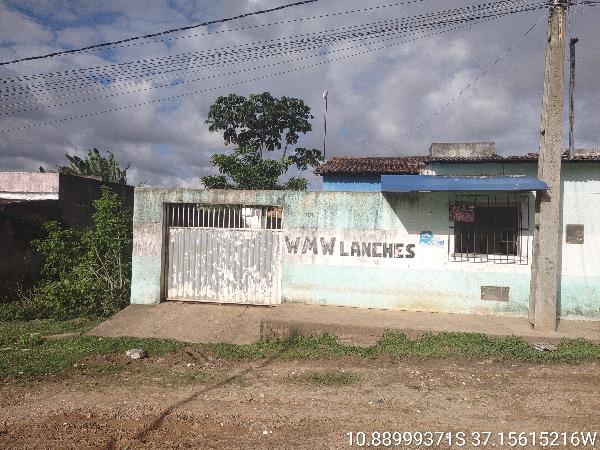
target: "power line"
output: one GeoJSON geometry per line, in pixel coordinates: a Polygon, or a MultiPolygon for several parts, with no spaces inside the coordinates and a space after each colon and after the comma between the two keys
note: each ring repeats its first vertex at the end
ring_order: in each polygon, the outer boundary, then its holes
{"type": "MultiPolygon", "coordinates": [[[[127,91],[113,93],[111,94],[76,100],[50,105],[44,105],[37,107],[28,108],[0,113],[0,116],[39,110],[46,108],[52,108],[77,104],[88,103],[93,101],[117,97],[123,95],[149,91],[155,89],[172,87],[180,84],[194,82],[205,81],[209,79],[219,78],[225,76],[233,75],[263,69],[280,65],[290,61],[284,61],[260,67],[252,67],[247,69],[221,74],[214,75],[188,80],[184,80],[168,83],[161,85],[155,85],[127,91]]],[[[302,58],[298,58],[292,61],[299,61],[313,58],[315,56],[310,56],[302,58]]],[[[370,44],[364,44],[354,47],[350,47],[350,49],[356,48],[370,44]]],[[[34,102],[23,102],[20,104],[32,103],[34,102]]],[[[493,16],[488,18],[495,18],[493,16]]]]}
{"type": "Polygon", "coordinates": [[[301,18],[290,19],[282,21],[239,27],[236,28],[204,33],[200,33],[156,40],[149,42],[137,42],[121,45],[114,46],[113,48],[123,48],[138,45],[153,44],[157,43],[189,38],[206,36],[224,33],[241,31],[285,24],[295,23],[307,20],[321,19],[360,12],[364,12],[407,5],[415,3],[421,3],[427,0],[410,0],[406,1],[383,5],[379,5],[370,7],[336,12],[301,18]]]}
{"type": "Polygon", "coordinates": [[[238,20],[246,17],[264,14],[281,10],[292,7],[313,3],[320,0],[302,0],[296,2],[279,6],[273,8],[246,13],[237,16],[209,21],[190,26],[182,27],[149,34],[141,36],[132,37],[116,41],[97,44],[76,49],[68,50],[41,55],[27,57],[0,63],[0,66],[8,65],[28,61],[49,58],[69,54],[77,53],[107,47],[111,47],[117,45],[142,39],[147,39],[172,33],[183,31],[215,24],[238,20]]]}
{"type": "MultiPolygon", "coordinates": [[[[177,81],[160,85],[155,85],[127,91],[122,91],[111,94],[76,100],[56,104],[30,108],[0,113],[0,116],[39,110],[47,108],[53,108],[75,104],[86,103],[93,101],[117,97],[118,96],[136,93],[145,92],[156,89],[177,86],[181,84],[204,81],[211,79],[234,75],[276,66],[287,63],[300,61],[320,56],[321,55],[313,55],[305,57],[297,58],[290,61],[282,61],[258,67],[254,67],[221,74],[212,75],[204,77],[186,80],[177,81]]],[[[371,45],[372,42],[330,52],[331,53],[348,50],[371,45]]],[[[391,39],[382,39],[374,42],[381,42],[391,39]]],[[[29,102],[23,102],[18,104],[34,103],[34,101],[29,102]]],[[[79,95],[78,93],[68,95],[70,96],[79,95]]],[[[14,105],[5,105],[12,106],[14,105]]]]}
{"type": "MultiPolygon", "coordinates": [[[[192,56],[200,56],[210,51],[217,51],[220,53],[226,50],[235,49],[254,45],[280,41],[293,38],[299,38],[318,34],[323,32],[312,32],[286,37],[255,42],[226,46],[218,49],[187,52],[181,54],[159,58],[144,59],[121,63],[98,66],[87,68],[72,69],[65,71],[51,72],[34,75],[23,75],[0,79],[2,84],[34,80],[51,77],[57,77],[69,74],[80,73],[86,71],[97,71],[101,69],[108,71],[145,63],[152,65],[162,61],[167,62],[179,59],[187,55],[192,56]]],[[[503,0],[500,1],[475,5],[411,16],[404,18],[386,20],[364,25],[358,25],[343,27],[327,31],[329,32],[354,29],[354,28],[402,20],[411,20],[416,21],[423,19],[453,15],[457,15],[489,9],[489,10],[506,8],[521,9],[531,6],[526,3],[518,6],[503,0]]],[[[534,7],[545,7],[546,3],[537,1],[534,7]]],[[[536,0],[527,0],[531,3],[536,0]]],[[[393,5],[400,5],[400,2],[393,5]]],[[[415,1],[424,1],[422,0],[412,0],[415,1]]],[[[410,2],[404,2],[405,5],[410,2]]]]}
{"type": "MultiPolygon", "coordinates": [[[[326,64],[350,58],[372,52],[396,46],[403,43],[416,41],[428,37],[441,34],[445,32],[463,28],[472,24],[466,25],[463,25],[450,30],[439,31],[435,33],[406,41],[402,41],[376,48],[335,58],[322,61],[312,64],[298,67],[279,72],[268,74],[253,78],[225,84],[218,86],[191,92],[184,93],[143,102],[130,105],[126,105],[109,109],[82,114],[59,119],[41,122],[23,126],[0,130],[0,133],[6,133],[60,123],[72,120],[80,119],[98,116],[103,114],[125,110],[147,105],[159,103],[165,101],[169,101],[230,87],[237,86],[283,75],[307,69],[311,69],[326,64]]],[[[492,19],[485,19],[480,22],[486,22],[492,19]]]]}
{"type": "MultiPolygon", "coordinates": [[[[198,79],[185,80],[180,80],[164,85],[156,85],[134,91],[124,93],[131,93],[148,90],[148,89],[166,87],[186,83],[198,81],[202,81],[208,78],[213,78],[216,76],[211,76],[198,79]]],[[[420,30],[412,33],[406,33],[405,30],[413,28],[402,29],[400,35],[414,34],[422,31],[421,28],[426,30],[432,28],[448,26],[454,23],[435,23],[433,24],[424,24],[416,29],[420,30]]],[[[56,96],[44,96],[44,98],[61,98],[102,91],[114,86],[108,86],[102,88],[92,89],[82,92],[76,92],[68,94],[56,96]]],[[[318,43],[311,46],[294,49],[286,54],[296,53],[322,47],[324,43],[318,43]]],[[[347,41],[360,41],[373,38],[368,32],[357,34],[355,38],[346,40],[347,41]]],[[[4,108],[26,104],[36,103],[36,100],[27,100],[0,106],[4,108]]],[[[396,31],[396,28],[383,30],[383,35],[396,31]]],[[[139,86],[139,83],[126,83],[121,86],[139,86]]],[[[267,55],[270,56],[283,56],[286,52],[282,52],[275,55],[267,55]]],[[[51,107],[62,106],[60,105],[51,105],[46,107],[51,107]]],[[[23,112],[29,110],[20,110],[12,112],[23,112]]],[[[234,60],[230,62],[240,62],[240,60],[234,60]]],[[[484,17],[496,17],[496,15],[484,17]]],[[[375,37],[380,36],[378,32],[375,37]]],[[[188,73],[192,72],[188,70],[188,73]]]]}
{"type": "MultiPolygon", "coordinates": [[[[410,130],[403,136],[403,140],[420,129],[427,123],[440,114],[466,92],[479,80],[484,77],[503,59],[511,52],[513,48],[522,42],[529,34],[546,16],[542,15],[526,32],[503,53],[498,57],[481,72],[475,76],[472,80],[439,109],[410,130]]],[[[400,139],[385,147],[384,152],[388,151],[400,143],[400,139]]]]}
{"type": "Polygon", "coordinates": [[[383,21],[375,22],[368,24],[362,24],[318,32],[304,33],[296,35],[261,41],[232,45],[213,49],[189,52],[185,52],[180,54],[158,58],[153,58],[137,60],[122,63],[84,68],[72,69],[67,71],[51,72],[34,75],[25,75],[9,78],[0,79],[2,84],[26,81],[32,81],[52,77],[60,77],[65,75],[90,71],[97,71],[102,69],[104,73],[110,73],[114,70],[120,71],[128,68],[132,66],[147,64],[153,66],[158,65],[162,63],[167,64],[173,61],[177,61],[187,57],[201,57],[208,53],[208,56],[211,56],[210,52],[222,54],[229,50],[247,47],[252,45],[265,44],[282,41],[288,39],[299,38],[344,30],[352,30],[363,27],[391,22],[395,22],[402,19],[389,19],[383,21]]]}
{"type": "MultiPolygon", "coordinates": [[[[169,66],[169,70],[149,72],[153,66],[144,66],[145,71],[141,77],[127,68],[119,69],[121,71],[64,80],[59,80],[33,85],[33,89],[29,85],[17,87],[22,92],[14,92],[2,95],[0,97],[7,97],[19,95],[30,95],[35,92],[45,92],[49,90],[72,90],[89,86],[97,86],[107,80],[111,84],[85,92],[97,92],[102,90],[115,88],[115,81],[150,77],[162,73],[186,70],[197,67],[203,67],[247,60],[259,59],[310,50],[316,48],[321,48],[344,40],[348,41],[359,40],[375,36],[393,33],[404,33],[408,30],[413,29],[449,26],[455,23],[470,20],[474,20],[495,15],[499,16],[542,8],[546,4],[539,3],[516,9],[505,11],[496,8],[496,4],[479,5],[488,8],[490,15],[486,15],[480,11],[471,11],[464,13],[464,9],[444,11],[417,16],[393,20],[394,24],[385,21],[351,27],[344,27],[322,33],[314,38],[305,38],[305,36],[317,34],[313,33],[295,36],[303,39],[289,42],[280,42],[275,45],[251,48],[249,56],[236,54],[230,55],[220,49],[216,55],[208,55],[210,61],[221,54],[234,59],[225,59],[213,64],[189,64],[193,59],[206,60],[206,57],[197,57],[194,51],[194,58],[174,63],[177,65],[186,64],[179,69],[172,69],[173,65],[169,66]],[[66,81],[80,82],[75,85],[66,83],[66,81]],[[436,20],[432,22],[427,22],[428,16],[436,20]],[[123,73],[132,75],[123,77],[123,73]],[[379,28],[372,27],[381,24],[379,28]],[[57,84],[56,88],[50,85],[57,84]]],[[[34,101],[23,101],[4,106],[32,103],[34,101]]],[[[56,98],[68,97],[76,94],[66,94],[56,98]]],[[[282,41],[280,39],[263,42],[282,41]]],[[[164,65],[161,60],[159,67],[164,65]]],[[[174,59],[182,55],[175,55],[174,59]]],[[[184,80],[177,83],[188,82],[184,80]]]]}

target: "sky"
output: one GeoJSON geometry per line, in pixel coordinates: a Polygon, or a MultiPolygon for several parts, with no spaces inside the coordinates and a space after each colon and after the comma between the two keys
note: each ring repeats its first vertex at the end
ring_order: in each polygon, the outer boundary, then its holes
{"type": "MultiPolygon", "coordinates": [[[[92,92],[53,99],[42,87],[23,104],[14,105],[14,98],[5,96],[0,100],[0,130],[20,129],[0,133],[0,171],[36,171],[41,166],[51,169],[65,162],[65,153],[83,156],[90,147],[112,151],[123,165],[130,163],[130,183],[174,187],[201,187],[199,177],[217,172],[210,162],[211,155],[230,151],[219,134],[209,132],[205,122],[210,105],[221,95],[262,93],[300,98],[313,109],[313,130],[301,139],[299,146],[321,148],[323,139],[323,91],[328,89],[327,156],[386,156],[426,154],[432,142],[495,141],[498,154],[520,154],[537,151],[543,86],[547,10],[536,10],[477,24],[415,40],[418,35],[381,44],[370,43],[351,50],[352,43],[340,43],[314,51],[216,67],[195,68],[156,80],[136,79],[116,90],[98,82],[92,92]],[[306,68],[324,60],[329,62],[306,68]]],[[[282,5],[292,0],[0,0],[0,62],[96,44],[198,23],[282,5]]],[[[481,0],[419,0],[392,7],[398,0],[319,0],[311,4],[171,35],[179,39],[145,41],[141,44],[0,66],[0,79],[78,69],[233,46],[417,15],[477,4],[481,0]],[[348,14],[336,13],[376,6],[387,6],[348,14]]],[[[577,81],[575,95],[575,146],[600,148],[598,135],[600,52],[600,7],[576,6],[569,15],[569,36],[577,36],[577,81]]],[[[308,172],[312,189],[319,189],[320,179],[308,172]]]]}

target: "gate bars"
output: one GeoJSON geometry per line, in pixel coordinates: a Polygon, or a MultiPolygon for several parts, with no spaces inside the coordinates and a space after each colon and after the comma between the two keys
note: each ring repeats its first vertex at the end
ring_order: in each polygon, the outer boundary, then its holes
{"type": "Polygon", "coordinates": [[[214,228],[243,230],[247,229],[260,230],[282,230],[283,208],[279,206],[241,205],[222,205],[206,204],[178,203],[167,205],[167,212],[168,226],[172,228],[186,227],[191,228],[214,228]]]}

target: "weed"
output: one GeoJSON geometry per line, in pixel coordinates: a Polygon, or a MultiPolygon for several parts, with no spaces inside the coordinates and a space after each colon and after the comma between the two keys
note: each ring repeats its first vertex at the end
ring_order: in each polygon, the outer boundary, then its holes
{"type": "Polygon", "coordinates": [[[451,333],[427,334],[417,339],[409,339],[403,334],[393,331],[386,331],[378,342],[369,348],[342,344],[329,334],[318,337],[295,337],[284,340],[268,340],[242,346],[226,344],[210,345],[207,349],[226,359],[258,359],[272,357],[283,359],[331,358],[349,355],[370,358],[386,355],[397,357],[436,358],[479,358],[514,359],[535,362],[575,362],[593,359],[600,359],[600,346],[583,340],[570,340],[562,342],[554,352],[538,352],[521,337],[493,337],[482,334],[470,333],[451,333]]]}
{"type": "Polygon", "coordinates": [[[94,323],[79,320],[60,322],[49,320],[40,320],[28,322],[0,322],[0,377],[20,375],[31,376],[53,373],[72,366],[83,358],[96,354],[106,354],[123,352],[131,348],[143,348],[150,356],[157,356],[174,351],[184,345],[173,341],[157,339],[121,338],[106,338],[82,335],[62,340],[44,340],[40,336],[73,331],[87,331],[94,323]]]}
{"type": "MultiPolygon", "coordinates": [[[[296,336],[282,340],[266,340],[247,345],[219,344],[206,344],[198,346],[204,352],[212,354],[222,359],[237,360],[252,360],[272,358],[281,360],[300,359],[334,358],[346,356],[365,358],[376,358],[380,356],[423,358],[493,358],[497,360],[519,360],[531,362],[546,362],[571,363],[592,360],[600,360],[600,346],[583,340],[564,341],[552,352],[538,352],[520,337],[492,337],[481,334],[453,333],[427,334],[418,339],[408,339],[405,335],[388,330],[374,346],[362,347],[342,344],[333,336],[307,337],[296,336]]],[[[184,344],[169,340],[125,338],[102,338],[84,335],[54,341],[43,339],[45,335],[77,331],[84,332],[90,329],[96,322],[84,319],[69,321],[38,320],[27,322],[0,322],[0,377],[22,374],[31,376],[56,372],[73,365],[83,358],[91,355],[123,352],[130,348],[142,348],[152,357],[179,350],[184,344]]],[[[193,383],[199,381],[195,370],[177,375],[180,379],[170,380],[170,384],[193,383]]],[[[107,368],[107,372],[120,371],[120,367],[107,368]]],[[[317,377],[311,381],[318,385],[321,380],[317,377]]],[[[322,384],[328,384],[325,376],[322,384]]]]}

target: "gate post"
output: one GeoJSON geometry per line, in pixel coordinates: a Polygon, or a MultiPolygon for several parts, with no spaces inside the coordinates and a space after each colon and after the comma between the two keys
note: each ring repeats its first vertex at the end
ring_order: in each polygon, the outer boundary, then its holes
{"type": "Polygon", "coordinates": [[[164,246],[165,236],[164,209],[162,199],[157,190],[150,188],[136,188],[134,193],[133,236],[132,267],[131,293],[130,304],[157,304],[161,302],[163,292],[164,274],[163,260],[165,256],[164,246]]]}

